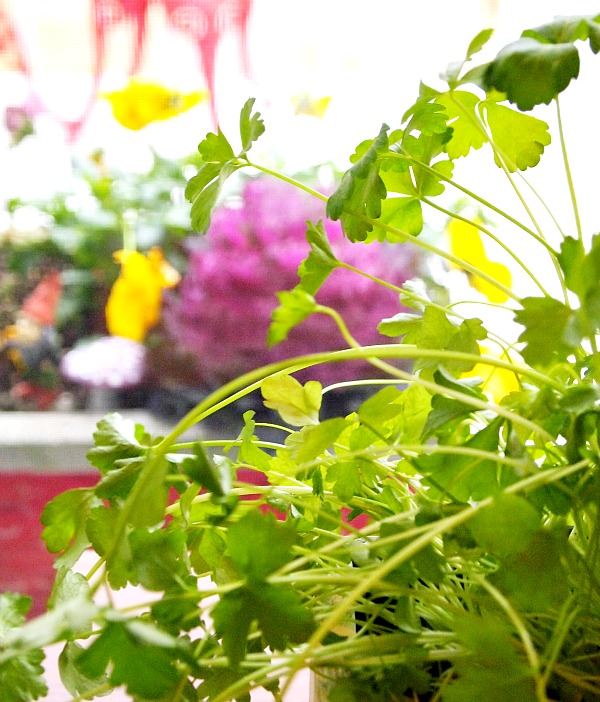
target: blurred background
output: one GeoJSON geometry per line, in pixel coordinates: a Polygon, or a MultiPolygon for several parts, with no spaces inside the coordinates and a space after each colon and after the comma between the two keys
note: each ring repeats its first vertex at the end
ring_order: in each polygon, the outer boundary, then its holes
{"type": "MultiPolygon", "coordinates": [[[[514,0],[420,0],[302,0],[0,0],[0,410],[39,410],[163,403],[162,412],[180,414],[200,391],[278,356],[304,352],[319,336],[323,349],[342,345],[335,328],[307,327],[278,350],[266,355],[264,341],[277,290],[294,287],[296,266],[306,253],[303,221],[323,213],[301,197],[292,208],[286,206],[297,195],[270,184],[250,184],[242,177],[230,191],[216,231],[201,241],[191,230],[184,189],[198,162],[196,146],[218,123],[225,133],[236,135],[239,110],[247,98],[253,96],[268,128],[252,154],[260,163],[309,176],[323,193],[330,190],[357,143],[376,134],[383,121],[395,127],[416,97],[421,79],[435,86],[440,72],[451,61],[463,59],[469,41],[485,26],[496,30],[485,52],[490,55],[526,27],[549,21],[556,14],[595,13],[594,1],[525,3],[514,0]],[[122,284],[111,326],[105,309],[115,282],[133,270],[155,282],[140,305],[159,305],[145,329],[129,330],[119,299],[134,294],[122,284]],[[123,263],[114,253],[131,247],[146,256],[154,247],[161,257],[123,263]],[[249,310],[256,325],[240,330],[249,310]],[[176,404],[164,406],[166,392],[176,404]],[[277,264],[282,275],[269,275],[277,264]]],[[[406,247],[393,254],[347,250],[377,273],[388,274],[398,282],[423,272],[423,257],[406,247]]],[[[374,307],[369,288],[344,299],[345,280],[340,276],[325,293],[346,312],[362,300],[379,319],[398,306],[396,297],[383,296],[374,307]]]]}

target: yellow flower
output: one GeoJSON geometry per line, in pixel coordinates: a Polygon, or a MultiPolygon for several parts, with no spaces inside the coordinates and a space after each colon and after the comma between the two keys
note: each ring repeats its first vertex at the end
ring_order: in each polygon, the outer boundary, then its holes
{"type": "MultiPolygon", "coordinates": [[[[474,266],[508,288],[512,286],[512,277],[508,268],[503,264],[490,260],[487,256],[479,230],[472,224],[454,218],[447,226],[447,231],[449,236],[451,253],[467,263],[474,266]]],[[[473,275],[469,278],[472,286],[484,295],[490,302],[501,303],[507,300],[506,294],[495,286],[478,276],[473,275]]]]}
{"type": "Polygon", "coordinates": [[[319,118],[323,118],[331,100],[331,96],[325,96],[316,98],[306,93],[300,93],[291,97],[294,108],[294,114],[297,115],[303,114],[319,118]]]}
{"type": "Polygon", "coordinates": [[[114,255],[115,261],[121,264],[121,271],[111,290],[105,311],[108,332],[112,335],[120,336],[141,342],[145,339],[147,333],[159,320],[163,288],[174,287],[180,281],[179,273],[165,260],[162,252],[158,247],[154,247],[146,255],[130,250],[119,250],[114,255]]]}
{"type": "MultiPolygon", "coordinates": [[[[484,363],[477,363],[470,371],[463,373],[463,377],[478,377],[483,380],[482,387],[483,391],[497,404],[510,393],[518,391],[520,388],[518,380],[518,371],[514,371],[489,365],[484,363]]],[[[505,355],[486,347],[480,347],[481,353],[487,356],[508,360],[505,355]]],[[[517,365],[521,360],[518,354],[511,353],[510,361],[517,365]]]]}
{"type": "Polygon", "coordinates": [[[143,81],[136,78],[131,78],[128,85],[122,91],[100,94],[110,102],[114,116],[121,125],[132,130],[139,130],[152,122],[169,119],[189,109],[207,98],[207,93],[200,91],[189,93],[183,93],[169,89],[159,84],[143,81]]]}

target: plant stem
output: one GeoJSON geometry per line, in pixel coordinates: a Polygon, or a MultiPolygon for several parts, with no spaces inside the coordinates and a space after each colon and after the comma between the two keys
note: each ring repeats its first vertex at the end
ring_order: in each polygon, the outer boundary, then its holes
{"type": "Polygon", "coordinates": [[[572,204],[578,241],[583,252],[583,236],[582,229],[576,195],[566,147],[566,142],[563,127],[563,123],[559,98],[557,94],[555,99],[558,125],[561,148],[567,181],[572,204]]]}
{"type": "Polygon", "coordinates": [[[444,181],[483,206],[499,215],[523,231],[534,239],[544,247],[552,256],[556,257],[556,252],[545,239],[544,237],[504,211],[500,208],[484,198],[478,195],[468,188],[460,184],[453,179],[425,164],[419,161],[405,152],[401,154],[392,152],[386,152],[386,158],[394,158],[410,162],[433,175],[438,179],[444,181]]]}
{"type": "Polygon", "coordinates": [[[496,235],[487,228],[475,221],[473,221],[457,213],[452,212],[426,198],[422,198],[422,201],[431,207],[445,214],[449,217],[453,218],[475,227],[478,230],[485,234],[497,244],[506,252],[507,252],[537,286],[545,297],[549,297],[549,294],[541,283],[531,270],[519,256],[506,244],[496,235]]]}
{"type": "Polygon", "coordinates": [[[257,164],[246,159],[247,165],[273,177],[290,184],[327,203],[328,198],[327,196],[299,181],[295,179],[261,165],[257,164]]]}
{"type": "Polygon", "coordinates": [[[525,653],[527,657],[531,671],[536,681],[536,692],[539,702],[547,702],[547,698],[545,690],[545,682],[544,678],[540,676],[540,663],[538,655],[529,632],[522,619],[502,593],[484,578],[477,575],[470,576],[490,594],[493,599],[497,602],[507,615],[521,639],[525,653]]]}

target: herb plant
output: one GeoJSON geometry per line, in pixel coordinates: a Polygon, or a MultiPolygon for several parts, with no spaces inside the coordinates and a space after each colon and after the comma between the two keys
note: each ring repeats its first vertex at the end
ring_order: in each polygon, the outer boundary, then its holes
{"type": "MultiPolygon", "coordinates": [[[[251,689],[262,686],[282,700],[295,674],[308,667],[327,682],[329,700],[584,701],[600,699],[600,559],[598,457],[600,237],[582,232],[560,108],[561,94],[578,74],[580,40],[600,51],[600,16],[560,18],[524,33],[486,65],[468,67],[492,33],[485,30],[471,42],[464,61],[452,64],[444,75],[447,91],[424,86],[397,130],[386,127],[357,148],[335,194],[327,199],[327,218],[341,221],[346,236],[354,242],[411,242],[481,280],[508,300],[500,306],[478,299],[481,317],[463,315],[466,299],[443,305],[411,281],[396,290],[403,305],[412,309],[381,321],[379,330],[390,342],[360,347],[337,312],[318,303],[320,287],[334,269],[350,267],[333,253],[321,221],[308,224],[309,255],[300,266],[297,287],[281,292],[267,340],[275,345],[312,313],[334,317],[349,348],[297,357],[246,373],[208,396],[164,437],[152,437],[114,413],[99,422],[88,458],[101,474],[96,488],[67,491],[48,504],[42,516],[47,547],[56,554],[57,579],[46,616],[20,626],[25,602],[12,594],[1,599],[2,643],[0,681],[19,701],[41,696],[40,648],[62,638],[61,675],[74,699],[88,699],[123,684],[134,700],[248,700],[251,689]],[[431,207],[502,246],[502,228],[511,226],[530,241],[532,256],[513,258],[538,291],[523,298],[487,271],[418,236],[431,207]],[[567,191],[575,217],[573,230],[541,228],[517,175],[540,164],[550,140],[550,125],[529,113],[536,105],[553,103],[567,191]],[[293,375],[303,368],[367,358],[381,377],[353,380],[370,386],[373,393],[352,414],[319,420],[324,388],[316,380],[301,384],[293,375]],[[182,433],[241,397],[257,391],[281,417],[279,442],[260,439],[262,428],[248,411],[240,435],[183,442],[182,433]],[[476,192],[485,176],[478,168],[473,188],[453,178],[454,164],[485,146],[493,170],[500,168],[522,207],[510,213],[476,192]],[[94,594],[139,583],[151,594],[135,611],[96,604],[94,594]],[[494,396],[472,371],[476,366],[512,378],[515,390],[494,396]],[[479,213],[472,220],[442,204],[449,192],[467,198],[479,213]],[[73,565],[91,544],[99,559],[87,576],[74,573],[73,565]],[[557,293],[535,268],[545,258],[552,264],[557,293]],[[259,485],[242,480],[249,469],[266,477],[259,485]],[[497,325],[490,309],[516,323],[497,325]]],[[[265,128],[250,99],[240,117],[241,149],[236,152],[220,130],[200,143],[201,166],[187,186],[194,227],[205,233],[224,181],[242,167],[270,171],[251,161],[248,153],[265,128]]]]}

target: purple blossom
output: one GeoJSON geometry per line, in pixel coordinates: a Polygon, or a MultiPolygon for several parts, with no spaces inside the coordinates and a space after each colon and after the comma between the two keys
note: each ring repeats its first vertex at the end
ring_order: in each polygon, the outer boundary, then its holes
{"type": "MultiPolygon", "coordinates": [[[[284,182],[258,176],[245,182],[240,202],[226,204],[215,211],[206,239],[191,241],[188,269],[177,291],[165,297],[164,321],[168,333],[184,351],[194,355],[199,382],[208,385],[220,384],[240,374],[270,362],[314,352],[347,348],[334,320],[322,314],[313,315],[293,330],[286,341],[269,350],[265,343],[272,312],[278,304],[276,292],[293,288],[298,283],[297,268],[310,250],[305,238],[307,220],[314,222],[322,219],[332,247],[340,259],[378,277],[398,285],[415,274],[417,255],[413,247],[353,244],[344,237],[339,223],[326,220],[324,203],[284,182]]],[[[373,344],[387,341],[376,331],[377,323],[401,310],[398,294],[348,270],[335,269],[316,296],[318,302],[336,309],[343,317],[351,332],[361,344],[373,344]]],[[[307,375],[325,384],[355,377],[357,373],[377,375],[366,363],[326,364],[309,370],[307,375]]]]}

